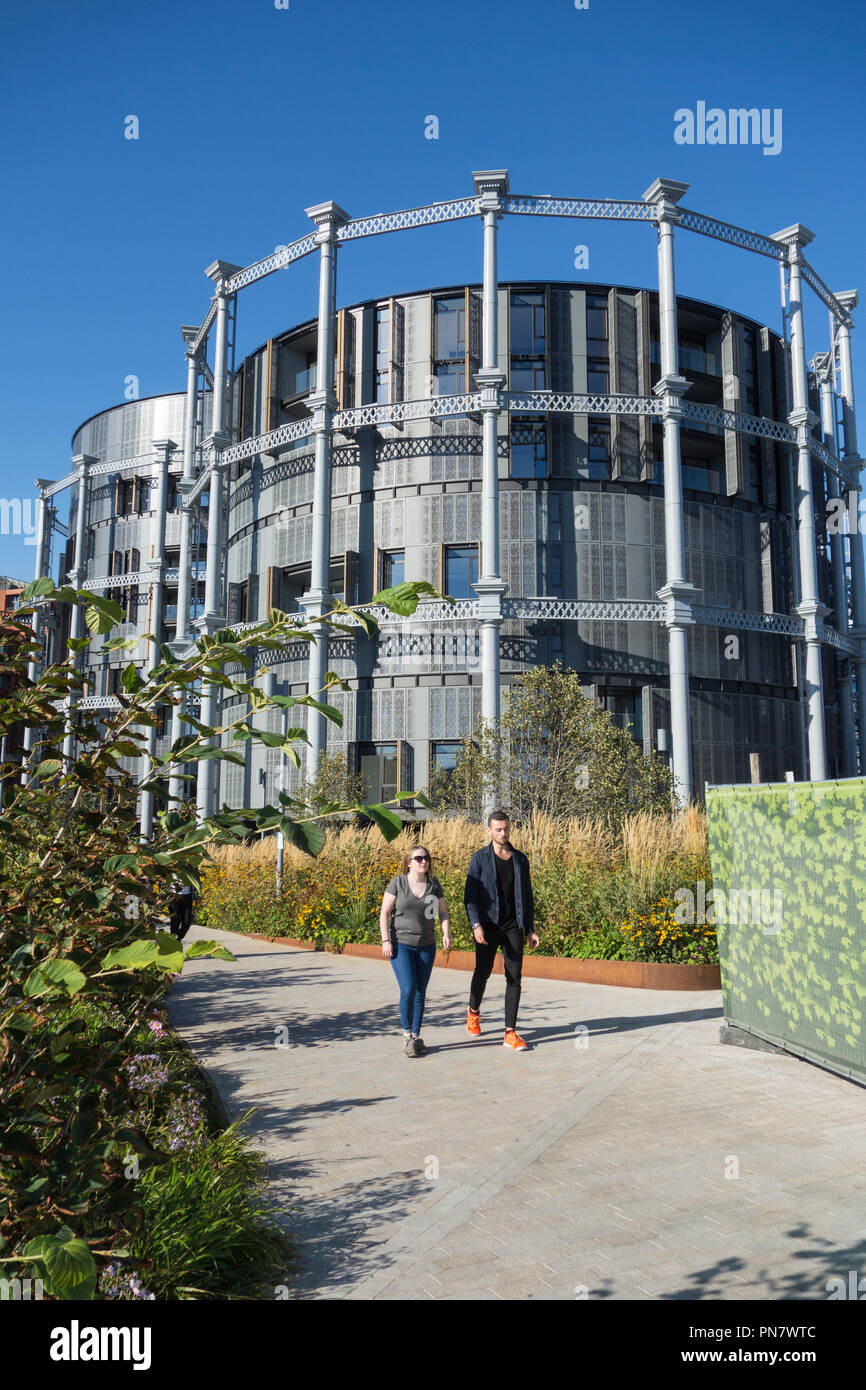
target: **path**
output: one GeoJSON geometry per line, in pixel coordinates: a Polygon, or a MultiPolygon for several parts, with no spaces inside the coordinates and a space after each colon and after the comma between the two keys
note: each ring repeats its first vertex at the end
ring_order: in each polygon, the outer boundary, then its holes
{"type": "Polygon", "coordinates": [[[866,1092],[799,1060],[719,1044],[720,993],[658,992],[525,979],[519,1025],[534,1051],[516,1056],[501,1048],[503,978],[491,977],[483,1013],[483,1038],[473,1041],[463,1028],[469,975],[435,969],[423,1032],[429,1056],[410,1060],[401,1054],[395,980],[386,962],[300,951],[232,934],[194,928],[187,940],[215,936],[239,956],[237,963],[190,961],[169,1000],[171,1018],[216,1083],[232,1119],[257,1106],[253,1131],[270,1159],[272,1201],[299,1244],[304,1263],[294,1292],[300,1298],[479,1299],[669,1298],[746,1299],[826,1298],[827,1280],[866,1270],[866,1092]]]}

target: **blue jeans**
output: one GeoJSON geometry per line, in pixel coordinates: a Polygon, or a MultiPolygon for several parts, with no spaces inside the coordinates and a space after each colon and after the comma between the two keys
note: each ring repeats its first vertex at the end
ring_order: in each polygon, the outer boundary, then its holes
{"type": "Polygon", "coordinates": [[[400,1017],[403,1030],[419,1036],[423,1015],[426,991],[432,970],[436,949],[435,945],[417,947],[398,942],[392,937],[393,953],[391,963],[400,988],[400,1017]]]}

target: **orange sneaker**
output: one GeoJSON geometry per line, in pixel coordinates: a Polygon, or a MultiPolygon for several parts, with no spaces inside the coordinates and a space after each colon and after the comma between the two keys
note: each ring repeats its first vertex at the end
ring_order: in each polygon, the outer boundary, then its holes
{"type": "Polygon", "coordinates": [[[468,1033],[473,1036],[480,1036],[481,1032],[480,1021],[480,1012],[475,1012],[469,1007],[467,1014],[466,1028],[468,1033]]]}
{"type": "Polygon", "coordinates": [[[530,1051],[528,1044],[512,1029],[506,1030],[503,1046],[510,1049],[515,1052],[530,1051]]]}

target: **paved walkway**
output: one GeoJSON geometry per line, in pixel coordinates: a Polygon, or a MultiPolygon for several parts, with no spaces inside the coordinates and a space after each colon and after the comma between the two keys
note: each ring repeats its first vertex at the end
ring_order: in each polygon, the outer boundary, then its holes
{"type": "Polygon", "coordinates": [[[299,1243],[303,1263],[293,1290],[300,1298],[405,1299],[825,1299],[828,1279],[866,1272],[866,1091],[804,1062],[719,1044],[721,994],[645,991],[526,979],[519,1025],[534,1051],[516,1056],[501,1048],[503,978],[490,979],[480,1040],[470,1039],[463,1028],[469,975],[435,969],[428,993],[425,1058],[406,1059],[400,1048],[396,982],[385,962],[299,951],[239,936],[193,928],[190,937],[217,937],[236,953],[239,962],[191,961],[172,992],[169,1014],[215,1082],[233,1119],[255,1105],[253,1131],[270,1158],[272,1200],[299,1243]]]}

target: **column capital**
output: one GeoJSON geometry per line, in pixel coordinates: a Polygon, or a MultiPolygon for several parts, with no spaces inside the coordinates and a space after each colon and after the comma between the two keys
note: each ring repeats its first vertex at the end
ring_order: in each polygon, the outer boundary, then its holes
{"type": "Polygon", "coordinates": [[[653,394],[661,399],[664,418],[681,418],[682,412],[682,396],[690,387],[692,383],[677,373],[670,373],[660,378],[653,388],[653,394]]]}
{"type": "MultiPolygon", "coordinates": [[[[41,478],[36,478],[33,483],[42,495],[46,489],[54,485],[56,480],[53,480],[41,478]]],[[[43,497],[41,500],[45,500],[43,497]]]]}
{"type": "Polygon", "coordinates": [[[168,439],[152,440],[152,447],[155,457],[156,463],[169,463],[168,455],[178,447],[175,441],[168,439]]]}
{"type": "Polygon", "coordinates": [[[316,390],[309,393],[302,404],[310,411],[313,418],[311,424],[314,431],[324,430],[331,427],[331,417],[337,408],[337,401],[334,392],[329,393],[323,390],[316,390]]]}
{"type": "Polygon", "coordinates": [[[227,621],[224,615],[213,613],[205,613],[195,618],[190,624],[191,628],[197,630],[200,635],[213,636],[216,632],[227,628],[227,621]]]}
{"type": "Polygon", "coordinates": [[[698,600],[700,592],[696,587],[686,581],[677,580],[666,583],[657,593],[657,597],[666,604],[665,624],[669,627],[675,625],[693,625],[695,621],[692,612],[692,604],[698,600]]]}
{"type": "Polygon", "coordinates": [[[815,412],[804,406],[793,408],[787,418],[790,425],[798,429],[805,426],[806,428],[810,429],[820,424],[820,418],[815,412]]]}
{"type": "Polygon", "coordinates": [[[473,171],[472,176],[475,191],[480,199],[480,209],[482,214],[490,211],[501,213],[501,200],[510,190],[509,172],[503,168],[498,170],[473,171]]]}
{"type": "Polygon", "coordinates": [[[87,454],[79,454],[72,457],[71,461],[78,470],[82,476],[86,477],[91,466],[95,465],[98,461],[97,457],[87,454]]]}
{"type": "Polygon", "coordinates": [[[214,462],[215,466],[220,466],[220,455],[231,443],[231,436],[227,430],[215,431],[202,441],[202,448],[206,451],[211,450],[214,455],[214,462]]]}
{"type": "Polygon", "coordinates": [[[233,263],[217,259],[206,268],[205,275],[214,282],[217,293],[223,295],[228,292],[224,285],[225,281],[243,268],[233,263]]]}
{"type": "Polygon", "coordinates": [[[299,601],[305,611],[305,615],[308,623],[313,623],[331,609],[331,602],[330,593],[322,588],[315,589],[311,588],[301,595],[299,601]]]}
{"type": "Polygon", "coordinates": [[[336,229],[351,220],[350,214],[334,201],[327,201],[322,203],[306,208],[305,213],[316,225],[318,229],[317,240],[320,245],[324,242],[336,242],[336,229]]]}
{"type": "Polygon", "coordinates": [[[821,640],[821,630],[824,618],[830,614],[831,610],[827,605],[817,600],[805,600],[796,606],[795,611],[804,622],[805,631],[804,635],[806,642],[817,642],[821,640]]]}
{"type": "Polygon", "coordinates": [[[478,617],[480,622],[493,622],[500,623],[503,619],[501,604],[502,598],[507,588],[507,584],[499,577],[493,576],[487,577],[481,576],[472,586],[478,596],[478,617]]]}
{"type": "Polygon", "coordinates": [[[654,205],[658,211],[658,221],[664,221],[675,222],[679,220],[680,213],[676,206],[687,191],[690,185],[679,181],[660,178],[656,178],[642,196],[644,202],[654,205]]]}
{"type": "Polygon", "coordinates": [[[787,247],[790,260],[795,261],[800,259],[800,251],[814,239],[814,234],[803,224],[795,223],[770,235],[770,239],[783,247],[787,247]]]}
{"type": "Polygon", "coordinates": [[[496,368],[482,368],[474,375],[482,396],[482,410],[500,410],[502,405],[501,397],[507,380],[506,374],[496,368]]]}
{"type": "Polygon", "coordinates": [[[190,351],[197,337],[200,330],[199,326],[189,325],[182,325],[180,330],[182,337],[187,349],[186,356],[192,355],[190,351]]]}

